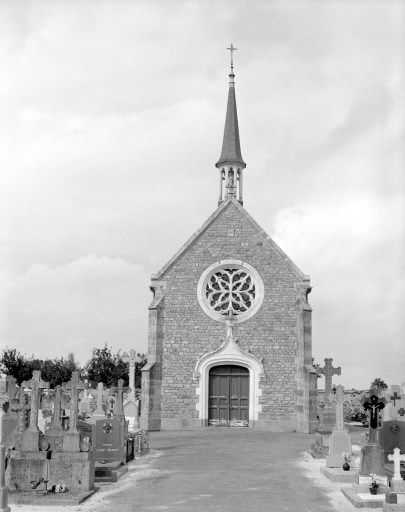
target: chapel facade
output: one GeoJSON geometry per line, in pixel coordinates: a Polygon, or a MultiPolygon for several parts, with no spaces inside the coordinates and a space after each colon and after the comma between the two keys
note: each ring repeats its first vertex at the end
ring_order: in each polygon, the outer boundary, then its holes
{"type": "Polygon", "coordinates": [[[264,430],[312,433],[317,425],[316,408],[316,373],[312,363],[311,308],[307,300],[311,289],[309,276],[303,273],[247,212],[243,205],[244,173],[246,166],[241,154],[235,92],[233,65],[232,60],[222,152],[216,166],[219,178],[218,207],[205,223],[150,281],[154,299],[149,307],[148,362],[142,370],[141,428],[152,430],[186,430],[212,426],[244,426],[264,430]]]}

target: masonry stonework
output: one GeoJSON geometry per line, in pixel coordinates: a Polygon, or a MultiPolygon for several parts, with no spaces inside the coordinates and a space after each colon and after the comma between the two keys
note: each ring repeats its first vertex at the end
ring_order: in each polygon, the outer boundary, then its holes
{"type": "Polygon", "coordinates": [[[207,418],[200,417],[197,405],[199,400],[193,375],[196,362],[205,354],[218,348],[225,341],[226,329],[224,324],[214,320],[202,310],[197,297],[197,288],[200,277],[206,268],[221,260],[237,259],[249,263],[260,275],[264,284],[264,298],[260,309],[250,318],[234,326],[240,348],[261,360],[266,378],[260,381],[261,395],[259,401],[260,407],[257,419],[250,419],[250,426],[263,429],[311,432],[313,416],[310,397],[311,351],[311,309],[306,298],[310,290],[309,278],[300,271],[255,222],[234,198],[229,198],[166,266],[152,280],[155,297],[150,309],[149,356],[143,375],[142,428],[157,429],[191,429],[207,426],[207,418]]]}

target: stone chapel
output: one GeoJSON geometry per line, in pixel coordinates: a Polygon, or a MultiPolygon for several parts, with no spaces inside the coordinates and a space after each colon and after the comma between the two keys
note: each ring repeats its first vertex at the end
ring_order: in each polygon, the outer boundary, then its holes
{"type": "Polygon", "coordinates": [[[152,430],[188,430],[211,426],[242,426],[271,431],[292,431],[312,433],[317,425],[316,406],[316,373],[312,363],[311,308],[307,300],[311,289],[309,276],[303,273],[244,209],[244,173],[246,166],[241,153],[236,103],[233,64],[232,60],[222,152],[216,166],[219,178],[218,207],[203,225],[151,280],[152,302],[149,308],[148,360],[142,372],[141,428],[152,430]]]}

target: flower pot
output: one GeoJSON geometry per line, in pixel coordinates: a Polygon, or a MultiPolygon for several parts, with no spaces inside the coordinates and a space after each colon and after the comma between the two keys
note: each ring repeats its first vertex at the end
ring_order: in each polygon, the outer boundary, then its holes
{"type": "Polygon", "coordinates": [[[378,490],[378,488],[376,487],[370,487],[370,494],[375,495],[377,494],[378,490]]]}
{"type": "Polygon", "coordinates": [[[345,461],[342,467],[342,469],[346,471],[350,470],[350,464],[346,461],[345,461]]]}

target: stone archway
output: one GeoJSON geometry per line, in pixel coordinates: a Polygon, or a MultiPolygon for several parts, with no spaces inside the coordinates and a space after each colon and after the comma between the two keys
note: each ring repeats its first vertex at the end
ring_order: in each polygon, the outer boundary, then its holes
{"type": "Polygon", "coordinates": [[[218,349],[205,354],[197,361],[193,376],[194,381],[198,382],[196,393],[198,397],[198,402],[196,406],[202,426],[208,426],[209,408],[209,373],[212,368],[219,365],[232,365],[241,366],[247,368],[249,372],[249,426],[253,426],[255,421],[259,419],[258,416],[261,411],[261,406],[259,402],[262,392],[259,386],[259,382],[266,379],[265,378],[262,362],[254,355],[241,349],[237,344],[232,335],[232,329],[229,329],[226,340],[218,349]]]}

